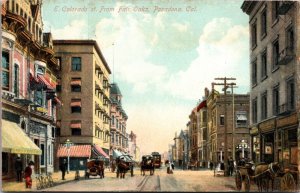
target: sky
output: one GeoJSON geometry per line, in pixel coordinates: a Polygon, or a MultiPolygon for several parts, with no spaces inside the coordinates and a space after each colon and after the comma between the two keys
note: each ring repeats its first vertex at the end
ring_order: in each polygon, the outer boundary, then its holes
{"type": "MultiPolygon", "coordinates": [[[[142,154],[147,154],[154,151],[163,152],[168,150],[169,144],[173,144],[174,133],[185,129],[192,110],[202,99],[205,87],[211,90],[211,82],[218,82],[213,78],[222,77],[235,77],[238,88],[233,92],[241,94],[249,93],[249,40],[248,17],[240,8],[243,2],[239,0],[123,0],[116,1],[100,0],[44,0],[42,6],[43,27],[45,32],[51,32],[54,39],[92,39],[96,40],[112,72],[110,81],[117,83],[123,96],[122,105],[128,116],[127,125],[127,132],[132,131],[137,134],[137,142],[142,154]]],[[[222,87],[218,86],[217,90],[221,91],[222,87]]]]}

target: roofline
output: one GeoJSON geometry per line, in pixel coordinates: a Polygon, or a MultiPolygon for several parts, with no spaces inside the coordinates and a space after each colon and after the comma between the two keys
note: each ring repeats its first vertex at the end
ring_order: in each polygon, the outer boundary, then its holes
{"type": "Polygon", "coordinates": [[[101,51],[99,47],[97,42],[94,40],[53,40],[53,44],[54,46],[57,45],[93,45],[95,48],[103,63],[106,69],[109,73],[110,75],[111,73],[111,71],[101,51]]]}
{"type": "Polygon", "coordinates": [[[242,5],[241,8],[243,11],[244,12],[249,15],[250,15],[250,14],[254,7],[257,2],[258,1],[246,0],[245,0],[242,5]]]}

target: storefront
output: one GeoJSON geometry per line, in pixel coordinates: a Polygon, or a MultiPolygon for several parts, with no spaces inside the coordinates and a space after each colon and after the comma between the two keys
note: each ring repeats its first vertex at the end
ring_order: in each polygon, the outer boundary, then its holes
{"type": "Polygon", "coordinates": [[[291,115],[283,117],[277,118],[277,136],[276,140],[277,148],[276,160],[284,166],[284,168],[291,167],[297,167],[298,156],[297,137],[297,130],[298,124],[297,115],[296,113],[291,115]]]}
{"type": "Polygon", "coordinates": [[[269,163],[274,162],[275,158],[275,120],[276,122],[275,118],[273,118],[259,124],[260,137],[261,149],[261,162],[269,163]]]}

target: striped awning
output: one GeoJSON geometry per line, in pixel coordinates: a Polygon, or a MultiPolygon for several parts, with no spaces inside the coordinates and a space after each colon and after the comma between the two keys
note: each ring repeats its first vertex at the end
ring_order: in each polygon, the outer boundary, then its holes
{"type": "Polygon", "coordinates": [[[97,152],[99,154],[106,158],[110,158],[109,157],[102,148],[98,145],[94,145],[94,148],[97,152]]]}
{"type": "Polygon", "coordinates": [[[81,107],[81,101],[72,101],[71,103],[71,107],[76,107],[74,106],[81,107]]]}
{"type": "Polygon", "coordinates": [[[78,128],[80,129],[81,127],[81,122],[77,122],[79,123],[72,123],[70,124],[70,128],[75,128],[73,129],[78,128]]]}
{"type": "Polygon", "coordinates": [[[50,90],[53,90],[54,88],[51,84],[51,83],[46,80],[44,76],[40,75],[37,75],[39,80],[40,81],[46,86],[48,86],[46,87],[50,90]]]}
{"type": "Polygon", "coordinates": [[[80,85],[81,87],[81,80],[72,80],[71,83],[71,85],[80,85]]]}
{"type": "MultiPolygon", "coordinates": [[[[86,157],[90,158],[91,154],[91,145],[71,145],[69,151],[69,156],[72,157],[86,157]]],[[[68,149],[64,144],[60,144],[58,148],[57,155],[57,157],[68,157],[68,149]]]]}
{"type": "Polygon", "coordinates": [[[41,155],[42,153],[41,149],[28,137],[25,133],[16,123],[12,122],[2,119],[2,124],[1,128],[2,134],[2,152],[6,152],[16,154],[24,154],[41,155]]]}

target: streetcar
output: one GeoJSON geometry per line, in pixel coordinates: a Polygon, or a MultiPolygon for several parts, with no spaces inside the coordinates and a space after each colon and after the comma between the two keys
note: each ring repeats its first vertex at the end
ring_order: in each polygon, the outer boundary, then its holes
{"type": "Polygon", "coordinates": [[[157,152],[152,152],[152,154],[151,154],[154,160],[154,167],[156,168],[160,168],[161,166],[161,155],[157,152]]]}

